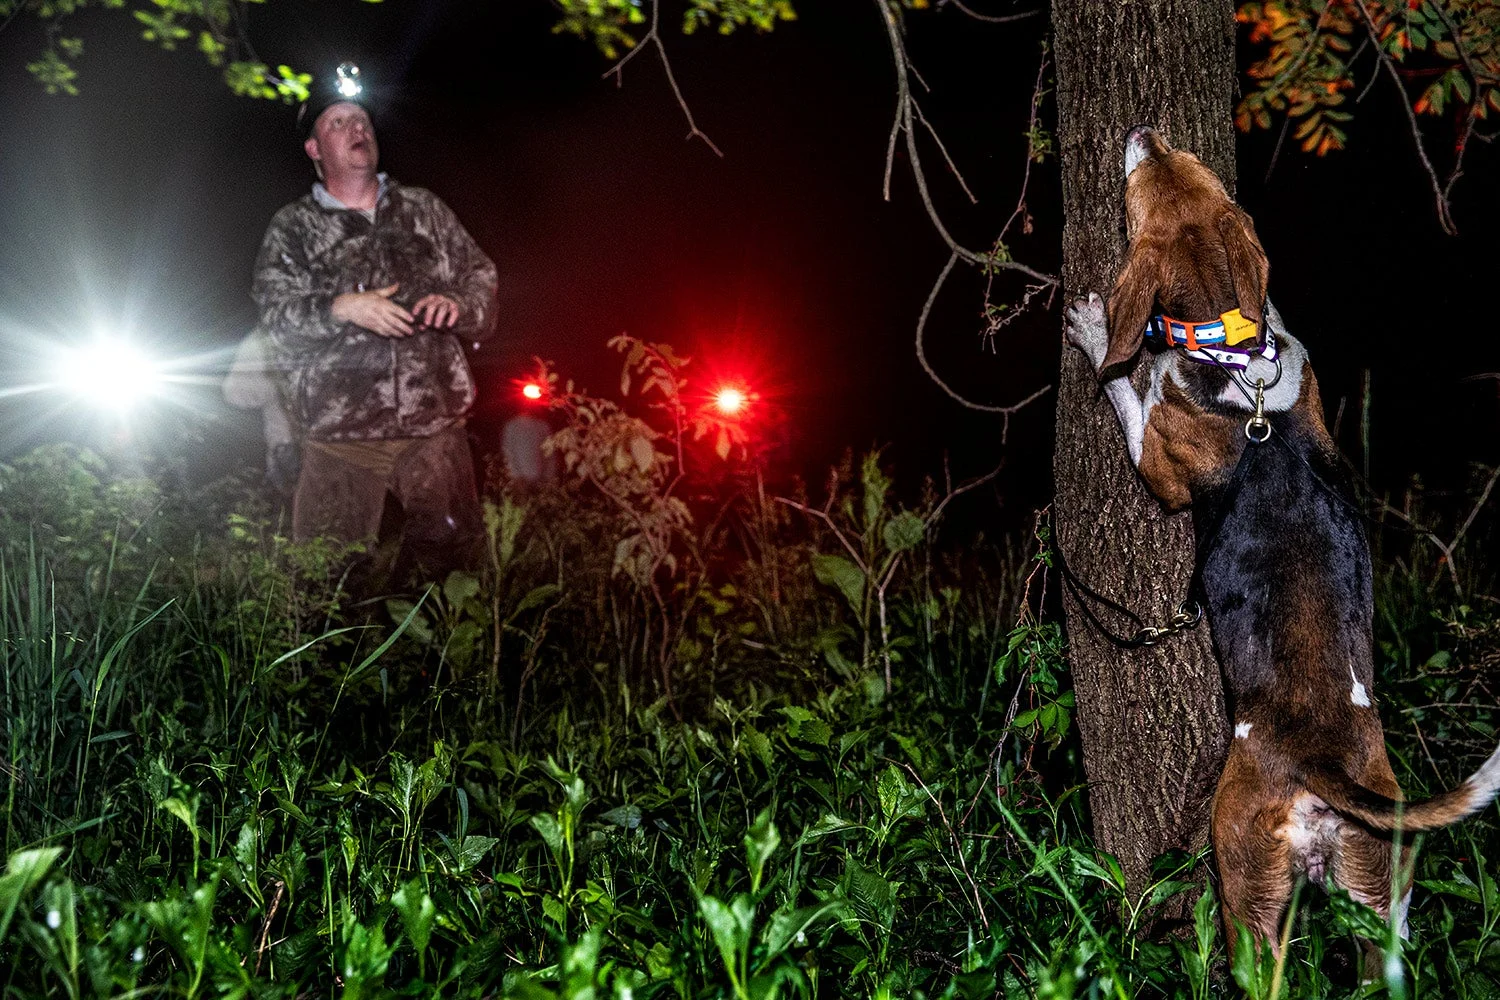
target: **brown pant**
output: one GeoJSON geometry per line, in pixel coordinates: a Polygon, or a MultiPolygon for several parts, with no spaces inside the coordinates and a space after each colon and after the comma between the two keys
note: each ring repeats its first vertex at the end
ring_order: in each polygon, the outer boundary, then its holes
{"type": "Polygon", "coordinates": [[[388,493],[395,498],[403,512],[402,557],[398,562],[435,570],[461,567],[472,562],[481,533],[482,518],[478,504],[472,460],[462,424],[425,438],[372,442],[306,442],[293,502],[293,537],[300,542],[321,536],[345,542],[377,540],[388,493]]]}

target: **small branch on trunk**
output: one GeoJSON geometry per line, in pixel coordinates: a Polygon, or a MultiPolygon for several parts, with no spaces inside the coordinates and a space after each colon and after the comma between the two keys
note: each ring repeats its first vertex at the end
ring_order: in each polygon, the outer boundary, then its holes
{"type": "Polygon", "coordinates": [[[1001,445],[1006,443],[1010,418],[1015,413],[1051,390],[1051,385],[1044,386],[1016,403],[1004,406],[974,403],[953,389],[939,377],[926,357],[924,342],[925,329],[933,304],[959,257],[956,251],[950,257],[940,274],[925,303],[919,318],[916,333],[916,347],[918,360],[924,371],[945,393],[965,407],[983,412],[1003,414],[1001,445]]]}

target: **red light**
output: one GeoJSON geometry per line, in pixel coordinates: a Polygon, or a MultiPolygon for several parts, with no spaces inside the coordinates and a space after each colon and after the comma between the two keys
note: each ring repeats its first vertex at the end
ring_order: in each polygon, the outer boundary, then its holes
{"type": "Polygon", "coordinates": [[[730,416],[739,415],[743,410],[747,402],[746,394],[741,390],[736,388],[723,388],[718,391],[714,398],[715,405],[721,413],[730,416]]]}
{"type": "Polygon", "coordinates": [[[526,399],[534,401],[541,399],[543,394],[541,386],[533,382],[528,382],[522,388],[521,393],[526,399]]]}

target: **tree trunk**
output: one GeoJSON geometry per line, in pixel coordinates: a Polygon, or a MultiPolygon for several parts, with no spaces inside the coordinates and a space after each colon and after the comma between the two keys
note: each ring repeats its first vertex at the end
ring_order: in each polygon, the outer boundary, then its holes
{"type": "MultiPolygon", "coordinates": [[[[1065,227],[1063,241],[1065,302],[1092,290],[1106,296],[1124,259],[1123,139],[1130,126],[1155,125],[1173,145],[1193,151],[1233,189],[1234,163],[1231,98],[1235,78],[1233,5],[1225,0],[1053,0],[1065,227]]],[[[1064,603],[1096,840],[1122,862],[1133,895],[1147,887],[1152,858],[1171,848],[1195,849],[1207,842],[1210,799],[1227,749],[1228,731],[1220,672],[1204,624],[1149,648],[1126,652],[1109,645],[1069,597],[1064,603]]],[[[1057,411],[1054,518],[1059,545],[1074,573],[1091,588],[1131,609],[1149,625],[1164,625],[1187,592],[1193,562],[1192,527],[1188,515],[1165,517],[1128,462],[1120,427],[1082,353],[1064,345],[1057,411]]],[[[1133,631],[1129,623],[1101,607],[1090,608],[1119,634],[1133,631]]]]}

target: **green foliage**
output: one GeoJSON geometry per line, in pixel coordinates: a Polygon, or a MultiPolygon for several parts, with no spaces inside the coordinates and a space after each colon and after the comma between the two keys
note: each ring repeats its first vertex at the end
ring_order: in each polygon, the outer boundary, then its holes
{"type": "MultiPolygon", "coordinates": [[[[568,33],[593,42],[604,56],[613,60],[639,43],[647,20],[646,7],[635,0],[557,0],[560,17],[553,30],[558,33],[568,33]]],[[[795,10],[790,0],[689,0],[683,13],[682,30],[689,35],[702,28],[708,28],[726,36],[747,25],[763,32],[772,30],[779,21],[796,20],[795,10]]]]}
{"type": "MultiPolygon", "coordinates": [[[[293,103],[306,100],[313,77],[282,64],[273,69],[256,58],[244,32],[249,6],[263,4],[267,0],[149,0],[149,4],[128,9],[127,0],[0,0],[0,21],[6,22],[20,14],[32,14],[43,29],[45,46],[39,57],[26,65],[27,71],[51,94],[77,95],[79,74],[75,64],[84,54],[84,39],[61,34],[66,20],[80,13],[93,10],[127,13],[141,39],[168,52],[190,47],[196,50],[210,66],[221,69],[225,84],[235,95],[293,103]]],[[[362,0],[374,4],[381,0],[362,0]]]]}
{"type": "Polygon", "coordinates": [[[1302,149],[1320,156],[1344,147],[1348,136],[1341,126],[1353,117],[1343,108],[1354,83],[1353,61],[1373,43],[1383,55],[1401,67],[1405,77],[1430,81],[1408,98],[1414,112],[1442,116],[1453,104],[1462,107],[1469,125],[1500,109],[1500,5],[1490,0],[1271,0],[1240,4],[1237,21],[1249,26],[1251,44],[1267,45],[1267,54],[1245,70],[1255,87],[1246,91],[1235,112],[1239,129],[1270,128],[1276,115],[1284,115],[1302,149]]]}
{"type": "MultiPolygon", "coordinates": [[[[360,553],[287,543],[268,513],[229,487],[185,496],[74,449],[39,450],[0,469],[0,643],[6,867],[0,877],[0,954],[9,995],[697,997],[1185,997],[1223,996],[1232,977],[1254,996],[1345,997],[1353,987],[1351,934],[1376,941],[1396,995],[1490,997],[1500,979],[1500,914],[1494,814],[1426,838],[1416,858],[1412,944],[1353,900],[1304,891],[1288,920],[1288,961],[1226,947],[1200,855],[1164,855],[1142,897],[1128,896],[1119,862],[1090,842],[1063,632],[1035,605],[1048,564],[1044,523],[1030,561],[1010,546],[948,537],[944,501],[927,488],[908,499],[876,455],[834,470],[819,501],[766,498],[753,476],[686,488],[677,569],[656,575],[666,619],[652,619],[644,585],[615,564],[615,548],[683,469],[719,462],[711,450],[695,456],[670,404],[638,418],[577,392],[573,444],[600,472],[541,489],[498,483],[486,507],[487,556],[477,569],[384,602],[351,602],[341,567],[360,553]],[[651,463],[610,460],[624,432],[588,439],[601,413],[653,442],[651,463]],[[662,620],[673,623],[675,718],[656,662],[662,620]],[[1184,935],[1159,934],[1158,920],[1183,920],[1184,935]]],[[[1380,551],[1381,693],[1397,769],[1414,796],[1442,785],[1423,744],[1447,772],[1487,750],[1500,718],[1482,691],[1500,643],[1481,551],[1486,522],[1457,512],[1471,539],[1443,569],[1424,534],[1386,538],[1380,551]]],[[[685,371],[664,349],[629,362],[631,390],[665,374],[646,399],[669,402],[685,371]]]]}

